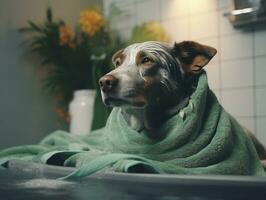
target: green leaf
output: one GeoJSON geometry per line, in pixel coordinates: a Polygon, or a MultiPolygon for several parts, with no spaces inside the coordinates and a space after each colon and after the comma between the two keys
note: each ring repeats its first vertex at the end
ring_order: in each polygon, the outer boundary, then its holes
{"type": "Polygon", "coordinates": [[[35,31],[33,28],[29,27],[23,27],[25,28],[20,28],[17,30],[21,33],[26,33],[35,31]]]}
{"type": "Polygon", "coordinates": [[[51,7],[48,7],[46,11],[47,22],[48,21],[50,23],[52,23],[53,15],[52,16],[52,11],[51,7]]]}
{"type": "Polygon", "coordinates": [[[42,32],[42,29],[34,23],[33,22],[29,20],[28,23],[35,31],[42,32]]]}

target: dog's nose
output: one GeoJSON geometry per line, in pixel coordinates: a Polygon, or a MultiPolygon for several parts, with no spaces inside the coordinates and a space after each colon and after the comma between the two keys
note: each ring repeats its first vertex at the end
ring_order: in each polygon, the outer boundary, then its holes
{"type": "Polygon", "coordinates": [[[102,77],[101,77],[99,81],[99,83],[101,90],[105,92],[109,92],[113,90],[116,86],[118,83],[118,79],[115,77],[111,75],[106,75],[102,77]]]}

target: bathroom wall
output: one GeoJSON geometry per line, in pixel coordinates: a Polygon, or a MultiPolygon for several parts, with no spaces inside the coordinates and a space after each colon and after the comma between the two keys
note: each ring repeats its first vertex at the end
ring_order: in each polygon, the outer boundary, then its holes
{"type": "Polygon", "coordinates": [[[32,0],[0,0],[0,149],[11,146],[23,144],[29,144],[37,142],[47,134],[61,127],[56,118],[54,101],[43,89],[41,79],[42,73],[37,68],[38,60],[28,60],[23,53],[25,50],[19,46],[23,39],[16,29],[25,26],[29,19],[39,23],[44,20],[46,7],[51,5],[54,11],[56,17],[60,17],[64,19],[72,25],[77,23],[79,12],[93,4],[101,5],[101,1],[85,0],[44,0],[40,1],[32,0]]]}
{"type": "Polygon", "coordinates": [[[237,118],[242,124],[254,132],[266,145],[266,105],[265,101],[266,97],[266,29],[262,30],[256,27],[250,29],[245,31],[234,29],[226,17],[222,14],[227,11],[230,0],[104,0],[105,13],[108,14],[110,4],[114,3],[123,11],[122,15],[113,19],[112,26],[119,31],[124,38],[129,38],[131,33],[131,28],[135,25],[146,21],[155,20],[165,27],[170,34],[173,41],[194,40],[215,47],[218,51],[216,57],[210,62],[206,68],[208,75],[210,87],[214,90],[220,101],[227,111],[237,118]]]}

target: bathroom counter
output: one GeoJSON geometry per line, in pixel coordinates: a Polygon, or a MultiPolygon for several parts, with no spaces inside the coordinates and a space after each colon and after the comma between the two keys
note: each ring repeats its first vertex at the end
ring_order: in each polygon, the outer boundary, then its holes
{"type": "Polygon", "coordinates": [[[21,161],[10,161],[9,165],[9,169],[4,169],[0,170],[0,199],[13,200],[17,199],[26,200],[66,199],[79,200],[91,199],[95,200],[112,199],[130,200],[145,199],[167,200],[174,199],[251,199],[265,199],[266,195],[266,178],[243,176],[196,176],[174,175],[129,174],[108,172],[98,173],[94,175],[75,182],[59,180],[55,178],[64,176],[73,171],[73,168],[56,167],[44,165],[29,163],[21,161]]]}

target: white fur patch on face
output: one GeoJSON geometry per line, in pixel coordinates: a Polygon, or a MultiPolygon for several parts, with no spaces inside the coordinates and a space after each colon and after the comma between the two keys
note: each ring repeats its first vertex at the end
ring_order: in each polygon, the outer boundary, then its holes
{"type": "MultiPolygon", "coordinates": [[[[169,53],[166,48],[170,46],[168,44],[154,41],[147,41],[149,42],[138,43],[128,46],[124,51],[124,53],[126,56],[125,64],[132,64],[136,63],[136,59],[138,52],[142,51],[146,51],[153,54],[157,55],[158,54],[159,56],[160,52],[161,52],[165,54],[169,54],[169,53]]],[[[161,59],[166,63],[167,63],[167,59],[163,57],[159,58],[161,59]]]]}
{"type": "Polygon", "coordinates": [[[136,63],[136,57],[139,51],[141,51],[140,44],[136,43],[138,44],[135,44],[131,45],[124,50],[124,54],[126,55],[126,58],[123,64],[124,65],[135,65],[136,63]]]}
{"type": "MultiPolygon", "coordinates": [[[[107,74],[113,76],[118,79],[118,84],[115,90],[112,94],[108,94],[109,97],[117,98],[125,100],[128,102],[132,102],[136,100],[135,96],[136,97],[143,95],[144,88],[151,83],[155,85],[161,84],[161,88],[164,93],[169,93],[175,91],[177,83],[182,72],[180,71],[178,63],[175,58],[171,54],[171,48],[169,44],[162,43],[154,41],[150,41],[142,43],[137,43],[129,46],[120,52],[123,54],[123,62],[116,68],[107,74]],[[153,58],[154,66],[148,68],[148,67],[140,64],[140,57],[141,59],[143,54],[153,58]],[[153,69],[157,70],[152,74],[147,73],[149,69],[153,69]]],[[[103,93],[102,95],[103,97],[107,96],[103,93]]]]}
{"type": "MultiPolygon", "coordinates": [[[[167,54],[169,53],[166,50],[166,48],[162,48],[163,46],[168,44],[163,44],[159,42],[153,41],[149,41],[147,42],[141,43],[137,43],[129,46],[125,49],[123,53],[126,55],[126,59],[124,61],[123,65],[128,66],[136,66],[136,62],[137,54],[141,51],[146,51],[148,52],[156,55],[159,54],[158,51],[165,51],[162,53],[167,54]]],[[[139,74],[141,78],[145,81],[147,81],[146,80],[143,74],[144,71],[143,70],[139,70],[139,74]]],[[[163,63],[163,64],[167,65],[167,59],[163,57],[159,59],[161,59],[163,63]]]]}

